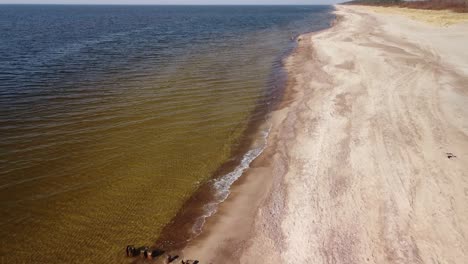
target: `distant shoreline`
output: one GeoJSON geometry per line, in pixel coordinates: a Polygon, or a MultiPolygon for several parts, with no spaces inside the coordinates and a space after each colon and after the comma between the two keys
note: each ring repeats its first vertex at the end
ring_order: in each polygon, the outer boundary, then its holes
{"type": "Polygon", "coordinates": [[[215,5],[197,5],[175,4],[95,4],[91,3],[83,4],[68,4],[38,3],[32,4],[30,3],[0,3],[0,6],[13,6],[11,5],[18,6],[127,6],[125,7],[131,6],[135,6],[139,7],[144,6],[154,6],[177,7],[233,7],[271,7],[294,6],[305,6],[309,7],[312,6],[331,6],[329,5],[323,5],[325,4],[319,5],[312,4],[306,5],[291,5],[287,4],[281,5],[280,4],[276,5],[234,5],[227,4],[215,5]]]}

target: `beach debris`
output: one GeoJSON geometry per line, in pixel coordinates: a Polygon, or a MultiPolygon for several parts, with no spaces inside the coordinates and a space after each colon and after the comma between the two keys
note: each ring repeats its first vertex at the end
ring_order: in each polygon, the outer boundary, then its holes
{"type": "Polygon", "coordinates": [[[456,156],[452,153],[446,153],[448,159],[458,158],[456,157],[458,156],[456,156]]]}
{"type": "Polygon", "coordinates": [[[179,258],[179,255],[175,255],[175,256],[168,255],[168,263],[172,263],[174,261],[179,258]]]}
{"type": "Polygon", "coordinates": [[[183,259],[181,263],[184,264],[197,264],[200,262],[197,260],[186,260],[184,261],[183,259]]]}

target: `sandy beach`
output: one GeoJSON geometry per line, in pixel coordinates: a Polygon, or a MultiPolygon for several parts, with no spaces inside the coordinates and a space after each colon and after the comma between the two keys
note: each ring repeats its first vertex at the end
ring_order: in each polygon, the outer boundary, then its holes
{"type": "Polygon", "coordinates": [[[297,49],[286,61],[289,82],[282,106],[271,115],[272,128],[267,148],[246,173],[232,188],[231,195],[220,207],[216,215],[207,220],[204,232],[184,249],[184,255],[199,259],[203,263],[458,263],[466,263],[468,254],[468,22],[431,24],[415,16],[361,7],[337,6],[337,24],[328,30],[301,36],[297,49]]]}

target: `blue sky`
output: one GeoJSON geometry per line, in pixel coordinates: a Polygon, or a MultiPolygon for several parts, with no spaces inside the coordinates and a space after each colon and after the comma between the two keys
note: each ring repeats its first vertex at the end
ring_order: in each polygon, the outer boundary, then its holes
{"type": "Polygon", "coordinates": [[[0,4],[8,3],[9,4],[29,3],[34,4],[42,3],[51,4],[255,4],[259,5],[268,4],[331,4],[336,3],[341,1],[339,0],[259,0],[255,1],[241,0],[230,0],[226,1],[220,0],[0,0],[0,4]]]}

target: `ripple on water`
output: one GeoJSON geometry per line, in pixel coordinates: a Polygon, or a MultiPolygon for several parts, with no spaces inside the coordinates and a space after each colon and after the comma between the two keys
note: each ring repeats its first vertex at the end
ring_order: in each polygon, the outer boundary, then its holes
{"type": "Polygon", "coordinates": [[[230,185],[241,176],[265,146],[267,130],[244,153],[235,152],[246,137],[247,126],[264,120],[266,111],[278,94],[276,74],[281,66],[278,59],[290,46],[289,35],[328,27],[330,7],[186,7],[76,6],[12,6],[0,6],[0,62],[0,215],[1,256],[9,262],[54,263],[85,262],[123,263],[122,248],[128,244],[152,244],[165,226],[199,187],[210,180],[217,191],[212,203],[207,203],[194,228],[198,233],[206,217],[215,212],[216,206],[227,197],[230,185]],[[233,153],[238,153],[239,163],[221,177],[212,180],[213,174],[225,163],[232,160],[233,153]]]}

